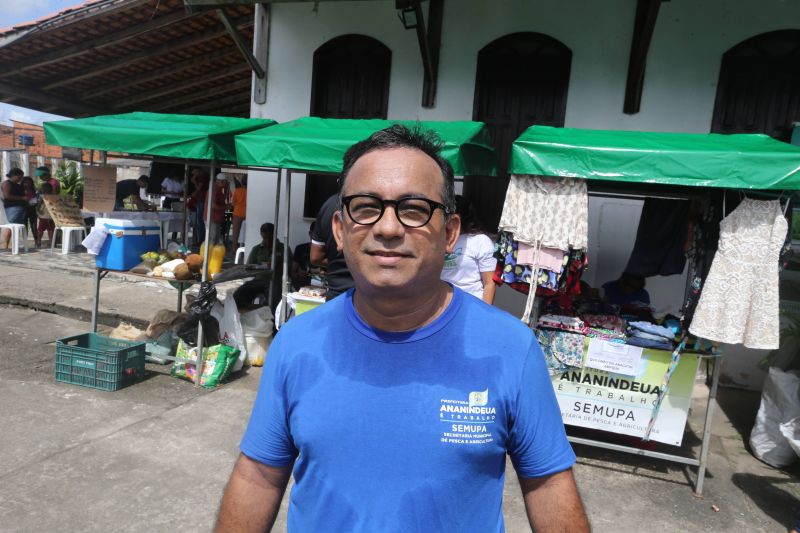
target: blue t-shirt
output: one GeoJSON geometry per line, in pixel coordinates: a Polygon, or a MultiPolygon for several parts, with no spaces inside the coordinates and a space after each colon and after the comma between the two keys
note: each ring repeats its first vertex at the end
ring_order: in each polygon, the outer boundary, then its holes
{"type": "Polygon", "coordinates": [[[288,531],[307,532],[421,532],[450,531],[487,533],[503,531],[502,500],[506,452],[522,477],[539,477],[567,470],[576,459],[569,445],[542,353],[531,331],[517,319],[455,288],[451,303],[437,319],[416,331],[400,333],[377,330],[364,323],[353,306],[352,290],[318,308],[292,319],[281,329],[270,348],[250,422],[241,444],[241,451],[250,458],[272,466],[286,466],[296,459],[288,518],[288,531]]]}

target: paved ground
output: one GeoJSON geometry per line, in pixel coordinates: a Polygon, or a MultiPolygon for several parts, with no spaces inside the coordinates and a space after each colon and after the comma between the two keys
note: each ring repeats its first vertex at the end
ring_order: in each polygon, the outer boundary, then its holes
{"type": "MultiPolygon", "coordinates": [[[[112,394],[59,383],[53,380],[54,339],[89,330],[85,319],[91,295],[90,261],[80,257],[49,256],[49,252],[13,257],[0,252],[0,301],[19,304],[0,308],[0,428],[0,531],[209,531],[253,400],[260,371],[254,368],[212,393],[165,375],[165,367],[148,365],[149,379],[112,394]]],[[[576,445],[579,458],[576,473],[596,532],[676,531],[785,531],[800,503],[796,470],[775,470],[754,459],[744,446],[759,402],[758,394],[723,389],[715,422],[704,499],[693,498],[688,479],[695,475],[677,464],[576,445]]],[[[144,321],[158,308],[173,308],[176,293],[158,284],[126,281],[116,278],[104,281],[101,316],[111,326],[122,316],[144,321]]],[[[519,490],[510,467],[504,507],[508,532],[527,531],[519,490]]],[[[706,389],[700,381],[685,443],[687,451],[697,451],[706,389]]],[[[282,512],[276,531],[286,530],[282,512]]]]}

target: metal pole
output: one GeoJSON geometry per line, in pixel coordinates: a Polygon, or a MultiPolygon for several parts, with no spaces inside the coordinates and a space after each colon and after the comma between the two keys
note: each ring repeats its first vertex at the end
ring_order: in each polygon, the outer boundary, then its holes
{"type": "Polygon", "coordinates": [[[100,274],[100,270],[97,268],[95,268],[94,275],[94,296],[91,319],[91,324],[92,332],[97,333],[97,321],[99,304],[99,300],[100,274]]]}
{"type": "Polygon", "coordinates": [[[282,174],[282,169],[278,169],[277,174],[277,179],[275,201],[275,207],[273,225],[272,248],[270,263],[270,268],[272,271],[272,276],[269,281],[268,298],[267,306],[271,308],[273,296],[274,278],[276,271],[276,249],[278,224],[280,205],[280,198],[282,174]]]}
{"type": "Polygon", "coordinates": [[[701,449],[699,461],[697,480],[695,486],[695,494],[701,497],[703,488],[710,437],[711,437],[713,416],[716,406],[716,398],[719,381],[721,373],[722,361],[722,357],[716,357],[714,360],[714,367],[712,373],[712,382],[707,405],[701,449]]]}
{"type": "Polygon", "coordinates": [[[187,161],[184,166],[183,193],[183,215],[182,238],[182,242],[184,246],[188,246],[188,226],[187,203],[187,194],[189,175],[189,166],[187,161]]]}
{"type": "MultiPolygon", "coordinates": [[[[208,271],[210,230],[213,192],[215,181],[215,162],[212,161],[210,167],[210,176],[206,201],[206,215],[205,242],[203,258],[202,279],[203,282],[207,281],[209,276],[208,271]]],[[[203,332],[202,323],[198,323],[198,328],[197,351],[195,385],[199,385],[203,369],[203,332]]]]}
{"type": "Polygon", "coordinates": [[[286,318],[288,314],[287,309],[288,283],[289,257],[289,238],[291,194],[291,170],[286,169],[286,203],[285,216],[284,239],[284,246],[283,265],[281,291],[281,324],[285,323],[286,318]]]}
{"type": "Polygon", "coordinates": [[[178,282],[178,292],[177,307],[177,311],[179,314],[182,310],[183,293],[185,289],[185,286],[183,282],[178,282]]]}

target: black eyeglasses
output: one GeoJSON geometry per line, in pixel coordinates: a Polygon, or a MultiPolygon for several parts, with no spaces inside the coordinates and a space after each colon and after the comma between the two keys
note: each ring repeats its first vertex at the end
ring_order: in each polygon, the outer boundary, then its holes
{"type": "Polygon", "coordinates": [[[393,206],[398,220],[403,226],[411,228],[418,228],[426,225],[431,219],[435,210],[440,208],[446,215],[450,213],[444,204],[424,198],[409,197],[398,200],[386,200],[370,195],[353,195],[343,197],[341,201],[349,216],[356,224],[365,225],[371,225],[377,223],[383,215],[387,205],[393,206]]]}

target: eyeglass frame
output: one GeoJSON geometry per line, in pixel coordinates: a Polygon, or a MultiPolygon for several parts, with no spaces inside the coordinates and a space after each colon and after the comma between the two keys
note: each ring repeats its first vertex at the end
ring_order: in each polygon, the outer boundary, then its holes
{"type": "Polygon", "coordinates": [[[371,226],[377,224],[382,218],[386,210],[387,205],[393,206],[396,218],[401,225],[408,228],[420,228],[426,226],[431,220],[436,209],[441,209],[446,217],[453,214],[445,204],[422,197],[415,196],[402,198],[398,200],[387,200],[371,194],[357,194],[340,197],[340,200],[342,213],[346,210],[349,218],[356,224],[366,226],[371,226]],[[409,200],[415,200],[427,202],[431,210],[428,218],[422,225],[409,225],[402,221],[398,213],[398,206],[400,203],[409,200]],[[350,202],[356,198],[369,198],[374,199],[380,202],[381,208],[380,212],[377,218],[372,222],[367,223],[359,222],[353,217],[350,211],[350,202]]]}

